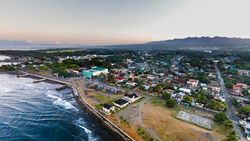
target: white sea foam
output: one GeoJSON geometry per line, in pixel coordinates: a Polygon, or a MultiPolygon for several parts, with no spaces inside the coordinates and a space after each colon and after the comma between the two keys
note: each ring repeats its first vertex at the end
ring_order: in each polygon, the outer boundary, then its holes
{"type": "Polygon", "coordinates": [[[79,118],[76,122],[77,126],[78,126],[83,129],[86,134],[87,134],[88,138],[89,141],[97,141],[100,139],[97,137],[95,137],[92,131],[84,126],[86,124],[83,118],[79,118]]]}
{"type": "Polygon", "coordinates": [[[54,101],[53,104],[64,107],[64,108],[68,110],[69,109],[77,111],[79,110],[75,107],[69,102],[65,100],[63,100],[63,99],[58,97],[57,100],[54,101]]]}
{"type": "Polygon", "coordinates": [[[51,94],[48,94],[47,97],[55,99],[59,99],[60,98],[51,94]]]}
{"type": "Polygon", "coordinates": [[[48,89],[46,96],[47,94],[47,98],[48,97],[56,100],[52,103],[55,105],[61,106],[68,110],[68,109],[78,111],[78,109],[69,102],[65,100],[62,99],[62,98],[52,94],[54,94],[54,92],[49,90],[48,89]]]}
{"type": "Polygon", "coordinates": [[[81,125],[77,125],[80,127],[83,129],[84,129],[84,130],[87,134],[91,134],[92,132],[92,131],[85,127],[81,125]]]}

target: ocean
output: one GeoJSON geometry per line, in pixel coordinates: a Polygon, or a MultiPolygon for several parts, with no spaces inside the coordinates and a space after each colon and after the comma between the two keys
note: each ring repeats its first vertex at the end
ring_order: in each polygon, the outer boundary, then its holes
{"type": "Polygon", "coordinates": [[[80,107],[74,98],[71,89],[66,89],[62,91],[56,91],[56,88],[61,86],[60,85],[47,83],[43,82],[39,83],[32,83],[34,79],[28,78],[18,78],[14,75],[4,74],[0,74],[0,141],[27,141],[31,140],[42,141],[113,141],[112,137],[104,128],[100,126],[83,110],[80,107]]]}

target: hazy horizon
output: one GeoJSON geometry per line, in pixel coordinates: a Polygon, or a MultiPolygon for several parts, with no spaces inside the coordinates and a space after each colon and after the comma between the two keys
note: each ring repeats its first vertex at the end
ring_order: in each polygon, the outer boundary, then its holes
{"type": "Polygon", "coordinates": [[[126,44],[138,44],[153,41],[157,41],[178,38],[209,36],[211,37],[216,36],[250,38],[250,29],[249,27],[250,21],[247,17],[250,12],[249,6],[250,2],[246,0],[222,0],[218,1],[214,0],[191,0],[187,1],[181,0],[129,0],[125,1],[119,0],[110,0],[106,1],[94,0],[84,0],[80,1],[74,0],[70,1],[66,0],[35,0],[0,0],[0,17],[1,21],[0,26],[0,39],[11,40],[20,40],[30,42],[42,42],[65,43],[89,45],[103,45],[126,44]]]}

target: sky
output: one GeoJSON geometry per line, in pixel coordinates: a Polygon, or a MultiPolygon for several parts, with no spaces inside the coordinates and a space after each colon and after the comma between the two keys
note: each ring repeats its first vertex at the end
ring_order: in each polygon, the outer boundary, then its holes
{"type": "Polygon", "coordinates": [[[220,36],[250,38],[250,20],[249,16],[250,12],[250,0],[0,0],[0,39],[15,40],[23,40],[31,42],[44,42],[73,43],[91,45],[123,44],[138,43],[142,43],[161,40],[199,36],[220,36]]]}

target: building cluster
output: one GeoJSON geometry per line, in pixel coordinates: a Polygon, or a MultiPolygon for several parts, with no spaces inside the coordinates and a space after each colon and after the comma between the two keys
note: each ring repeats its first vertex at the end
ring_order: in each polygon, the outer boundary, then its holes
{"type": "Polygon", "coordinates": [[[108,103],[102,104],[102,110],[101,108],[102,112],[103,112],[108,115],[109,115],[117,109],[120,109],[125,107],[130,104],[135,102],[141,98],[142,98],[142,96],[136,93],[127,93],[129,94],[125,94],[123,98],[118,99],[113,102],[111,103],[113,104],[106,104],[108,103]]]}

